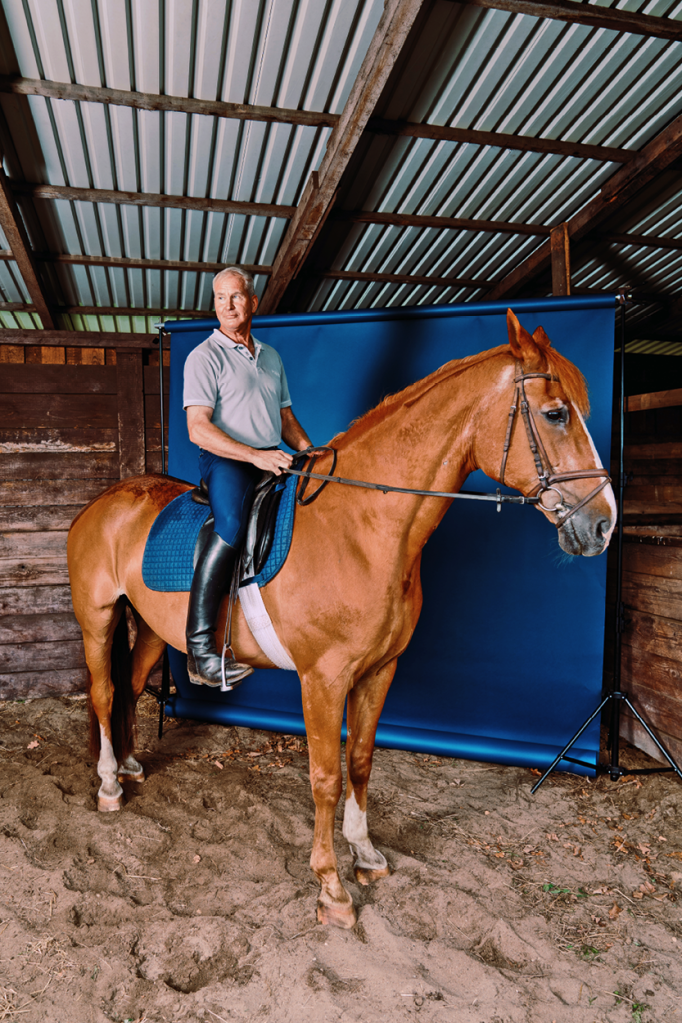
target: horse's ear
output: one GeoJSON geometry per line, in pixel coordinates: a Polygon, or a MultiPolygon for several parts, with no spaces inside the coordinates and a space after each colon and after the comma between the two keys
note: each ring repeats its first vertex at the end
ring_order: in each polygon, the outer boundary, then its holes
{"type": "Polygon", "coordinates": [[[551,347],[551,341],[542,327],[537,327],[532,336],[539,349],[547,349],[551,347]]]}
{"type": "Polygon", "coordinates": [[[518,319],[511,309],[507,309],[507,322],[509,342],[512,353],[516,358],[523,362],[529,360],[535,355],[537,355],[537,346],[531,336],[520,323],[518,319]]]}

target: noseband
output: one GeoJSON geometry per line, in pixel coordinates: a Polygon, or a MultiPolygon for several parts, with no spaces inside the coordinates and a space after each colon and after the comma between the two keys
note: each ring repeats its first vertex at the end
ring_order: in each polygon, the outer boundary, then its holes
{"type": "Polygon", "coordinates": [[[530,448],[535,464],[538,481],[531,494],[538,495],[535,500],[543,510],[557,514],[555,525],[560,529],[567,520],[604,489],[611,481],[605,468],[572,471],[567,473],[558,473],[554,471],[537,428],[536,423],[525,392],[525,380],[539,378],[559,382],[559,378],[547,373],[536,372],[524,373],[521,365],[516,361],[515,368],[515,393],[509,413],[500,474],[500,482],[504,484],[506,467],[516,415],[519,410],[523,419],[530,448]],[[604,477],[601,482],[585,497],[573,506],[566,505],[564,496],[555,484],[572,480],[593,478],[604,477]],[[560,500],[554,507],[548,507],[543,502],[543,496],[553,490],[560,500]]]}

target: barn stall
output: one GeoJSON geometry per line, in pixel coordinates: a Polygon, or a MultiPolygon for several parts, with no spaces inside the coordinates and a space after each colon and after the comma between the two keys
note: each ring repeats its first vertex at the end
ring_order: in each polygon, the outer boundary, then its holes
{"type": "MultiPolygon", "coordinates": [[[[575,295],[628,293],[625,350],[628,404],[623,683],[673,753],[682,753],[678,674],[679,500],[680,419],[674,391],[681,387],[678,301],[680,252],[678,163],[682,144],[679,43],[682,30],[673,4],[614,6],[505,0],[460,4],[446,0],[294,4],[98,4],[87,10],[59,2],[6,0],[2,9],[0,228],[0,373],[2,550],[0,554],[0,698],[9,701],[83,693],[86,678],[79,632],[70,608],[64,552],[67,526],[79,507],[120,477],[161,468],[158,321],[211,316],[211,276],[228,262],[254,271],[262,313],[327,312],[575,295]]],[[[627,719],[622,734],[645,751],[654,751],[627,719]]]]}

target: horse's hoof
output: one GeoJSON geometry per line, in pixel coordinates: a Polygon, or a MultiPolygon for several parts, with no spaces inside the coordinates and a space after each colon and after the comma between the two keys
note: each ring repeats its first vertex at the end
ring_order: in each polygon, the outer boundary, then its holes
{"type": "Polygon", "coordinates": [[[354,875],[357,882],[362,885],[367,886],[374,882],[391,874],[391,868],[387,865],[380,868],[370,868],[359,866],[354,866],[354,875]]]}
{"type": "Polygon", "coordinates": [[[338,927],[344,929],[350,929],[357,923],[357,915],[352,903],[339,905],[327,905],[318,900],[317,909],[317,919],[319,923],[338,927]]]}
{"type": "Polygon", "coordinates": [[[119,771],[117,776],[119,782],[130,781],[138,783],[143,783],[145,780],[145,776],[144,771],[142,771],[135,773],[123,771],[119,771]]]}
{"type": "Polygon", "coordinates": [[[112,812],[120,810],[123,804],[122,796],[108,796],[99,794],[98,797],[97,807],[99,812],[112,812]]]}

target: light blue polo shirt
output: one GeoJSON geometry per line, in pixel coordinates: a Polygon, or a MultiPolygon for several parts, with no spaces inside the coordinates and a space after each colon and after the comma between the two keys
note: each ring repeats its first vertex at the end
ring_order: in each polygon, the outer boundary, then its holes
{"type": "Polygon", "coordinates": [[[278,446],[281,440],[281,409],[292,404],[282,360],[274,348],[253,338],[255,353],[253,357],[244,345],[237,344],[216,328],[213,334],[194,349],[186,359],[184,373],[183,407],[198,405],[213,408],[212,422],[235,440],[259,449],[278,446]]]}

